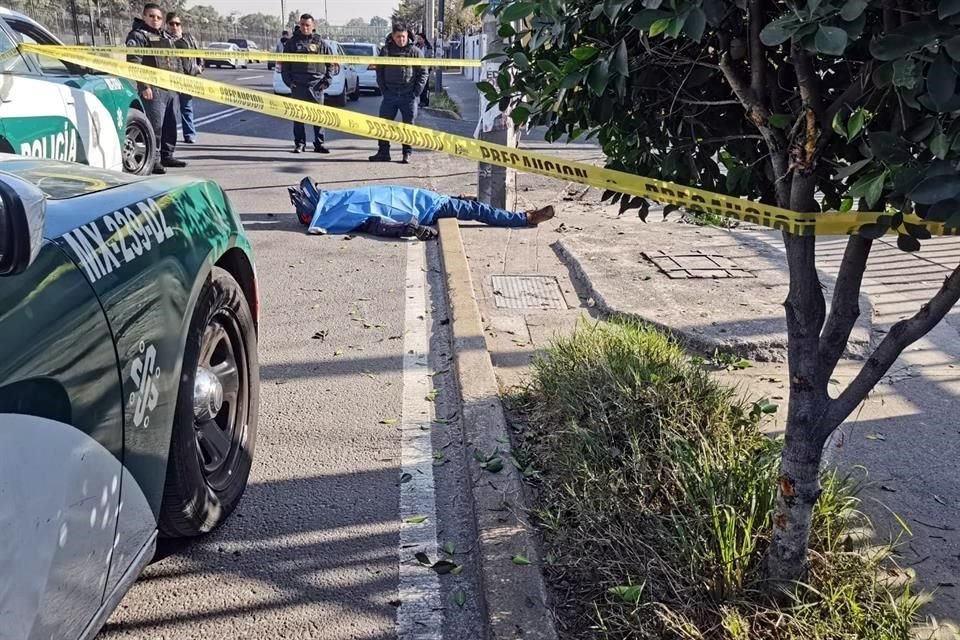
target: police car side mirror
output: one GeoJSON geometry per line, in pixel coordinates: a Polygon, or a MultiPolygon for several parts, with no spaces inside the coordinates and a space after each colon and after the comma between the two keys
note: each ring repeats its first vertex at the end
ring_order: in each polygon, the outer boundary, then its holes
{"type": "Polygon", "coordinates": [[[16,275],[26,270],[36,257],[43,242],[46,212],[46,197],[38,188],[10,174],[0,173],[0,276],[16,275]]]}

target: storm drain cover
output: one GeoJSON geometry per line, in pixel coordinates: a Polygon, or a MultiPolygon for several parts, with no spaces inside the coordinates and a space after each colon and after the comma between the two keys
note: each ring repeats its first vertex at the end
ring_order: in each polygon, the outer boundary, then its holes
{"type": "Polygon", "coordinates": [[[557,278],[551,276],[531,275],[493,275],[491,279],[495,302],[495,306],[499,308],[544,310],[545,309],[567,309],[557,278]]]}
{"type": "Polygon", "coordinates": [[[661,251],[645,252],[642,255],[657,266],[668,277],[676,279],[704,278],[708,279],[727,278],[755,278],[755,274],[740,266],[732,259],[721,255],[704,253],[668,254],[661,251]]]}

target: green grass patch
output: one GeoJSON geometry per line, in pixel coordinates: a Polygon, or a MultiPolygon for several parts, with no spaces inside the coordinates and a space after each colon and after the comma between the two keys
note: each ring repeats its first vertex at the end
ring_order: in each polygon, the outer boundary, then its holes
{"type": "Polygon", "coordinates": [[[462,115],[459,104],[450,97],[446,90],[430,94],[430,107],[454,112],[458,115],[462,115]]]}
{"type": "Polygon", "coordinates": [[[763,559],[769,542],[777,470],[783,442],[765,437],[758,427],[768,409],[762,404],[749,405],[712,379],[704,368],[664,335],[634,324],[622,323],[581,325],[571,337],[558,339],[535,363],[531,387],[509,399],[518,435],[517,454],[538,489],[535,519],[543,535],[545,569],[555,598],[562,638],[786,640],[906,638],[921,601],[906,587],[895,587],[886,579],[892,566],[890,551],[869,554],[855,550],[853,530],[867,525],[851,482],[828,474],[816,514],[809,584],[797,587],[794,603],[778,604],[766,597],[763,587],[763,559]]]}

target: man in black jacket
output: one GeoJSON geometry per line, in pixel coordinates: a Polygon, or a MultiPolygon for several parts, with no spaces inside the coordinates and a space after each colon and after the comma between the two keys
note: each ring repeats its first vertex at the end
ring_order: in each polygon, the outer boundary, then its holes
{"type": "MultiPolygon", "coordinates": [[[[333,65],[325,63],[283,62],[281,68],[282,81],[291,89],[292,98],[323,105],[324,91],[330,85],[330,78],[333,72],[333,65]]],[[[324,40],[314,32],[315,22],[311,14],[302,14],[299,21],[299,28],[284,46],[284,53],[327,55],[334,55],[324,40]]],[[[300,122],[294,122],[295,154],[305,151],[306,141],[305,125],[300,122]]],[[[314,152],[325,154],[330,152],[324,145],[324,132],[322,127],[314,125],[314,152]]]]}
{"type": "MultiPolygon", "coordinates": [[[[173,106],[174,94],[166,90],[138,82],[138,91],[143,101],[145,114],[150,121],[154,131],[156,142],[156,148],[160,150],[155,160],[154,173],[166,173],[165,167],[185,167],[187,163],[174,158],[176,139],[163,141],[162,136],[164,120],[171,117],[175,132],[176,122],[173,106]]],[[[134,48],[171,48],[175,46],[172,38],[164,29],[164,13],[158,4],[146,3],[141,18],[135,19],[132,29],[126,39],[126,46],[134,48]]],[[[181,72],[183,63],[179,58],[167,56],[138,55],[127,55],[128,62],[173,72],[181,72]]]]}
{"type": "MultiPolygon", "coordinates": [[[[427,82],[428,68],[422,65],[411,66],[377,65],[376,71],[377,83],[382,95],[379,116],[393,121],[399,111],[404,123],[413,124],[416,116],[417,102],[427,82]]],[[[410,40],[409,33],[406,25],[398,22],[393,25],[392,32],[381,51],[380,56],[423,58],[422,53],[410,40]]],[[[368,159],[373,162],[387,162],[391,161],[389,141],[380,140],[377,153],[368,159]]],[[[402,163],[408,164],[412,148],[404,143],[402,150],[402,163]]]]}

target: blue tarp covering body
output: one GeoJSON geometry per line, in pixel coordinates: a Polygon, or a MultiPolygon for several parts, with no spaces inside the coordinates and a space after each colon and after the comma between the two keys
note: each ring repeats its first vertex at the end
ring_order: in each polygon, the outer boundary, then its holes
{"type": "Polygon", "coordinates": [[[451,198],[432,191],[412,187],[392,186],[374,186],[353,189],[322,191],[310,226],[322,229],[331,234],[344,234],[355,230],[373,215],[394,222],[405,223],[415,220],[424,225],[434,224],[437,211],[451,198]]]}

